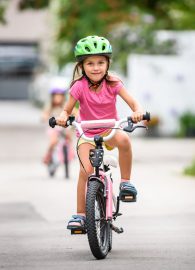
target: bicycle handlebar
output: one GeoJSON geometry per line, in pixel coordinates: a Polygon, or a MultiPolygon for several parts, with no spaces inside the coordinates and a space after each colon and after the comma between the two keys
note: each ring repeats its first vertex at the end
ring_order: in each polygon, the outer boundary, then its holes
{"type": "MultiPolygon", "coordinates": [[[[135,128],[142,127],[146,127],[144,126],[133,126],[134,122],[132,121],[131,117],[121,118],[123,119],[117,120],[113,119],[97,120],[81,121],[80,123],[75,120],[74,116],[70,116],[68,119],[66,126],[67,128],[69,125],[73,125],[78,131],[81,136],[82,134],[82,138],[88,141],[94,141],[94,137],[89,137],[85,135],[83,129],[87,129],[106,128],[111,128],[112,130],[107,136],[103,137],[103,141],[106,141],[112,138],[116,132],[116,129],[120,127],[121,124],[127,122],[129,126],[123,129],[127,132],[131,132],[135,130],[135,128]]],[[[54,128],[57,124],[57,120],[53,117],[49,119],[49,123],[50,127],[54,128]]],[[[150,114],[151,113],[147,112],[143,115],[142,120],[150,121],[150,114]]]]}

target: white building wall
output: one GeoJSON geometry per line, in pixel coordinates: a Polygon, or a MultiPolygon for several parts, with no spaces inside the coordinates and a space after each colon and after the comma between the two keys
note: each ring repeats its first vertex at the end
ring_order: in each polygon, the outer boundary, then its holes
{"type": "MultiPolygon", "coordinates": [[[[168,135],[174,134],[178,129],[178,118],[184,112],[189,110],[195,112],[195,32],[183,33],[181,32],[174,35],[178,42],[178,48],[179,54],[175,56],[153,55],[130,55],[128,59],[128,86],[129,92],[133,94],[143,106],[146,110],[150,111],[152,116],[158,116],[160,119],[160,130],[161,134],[168,135]]],[[[163,38],[166,36],[171,35],[171,33],[162,32],[163,35],[159,37],[163,38]]]]}
{"type": "Polygon", "coordinates": [[[41,54],[42,58],[47,60],[48,56],[48,50],[50,34],[50,27],[51,27],[49,18],[49,14],[48,9],[38,10],[33,10],[29,9],[22,11],[18,10],[18,4],[19,0],[10,0],[7,5],[6,12],[5,11],[6,24],[0,24],[0,42],[37,42],[40,46],[41,54]]]}

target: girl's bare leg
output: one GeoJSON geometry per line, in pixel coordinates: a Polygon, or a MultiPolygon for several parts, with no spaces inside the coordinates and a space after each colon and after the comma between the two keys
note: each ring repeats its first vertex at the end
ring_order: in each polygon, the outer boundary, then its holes
{"type": "Polygon", "coordinates": [[[50,138],[49,149],[47,150],[52,151],[57,144],[59,140],[59,136],[57,132],[55,134],[54,132],[50,138]]]}
{"type": "Polygon", "coordinates": [[[85,195],[86,183],[88,179],[88,176],[93,173],[93,168],[91,165],[89,158],[89,150],[93,148],[94,148],[94,146],[88,143],[84,143],[79,146],[79,155],[81,160],[84,167],[84,168],[83,168],[81,164],[80,165],[80,169],[78,182],[77,187],[77,213],[80,214],[85,214],[85,195]],[[84,169],[85,168],[85,170],[84,169]]]}
{"type": "Polygon", "coordinates": [[[57,144],[59,139],[58,136],[57,132],[53,132],[50,136],[49,140],[49,144],[47,152],[44,157],[43,161],[45,164],[49,164],[50,160],[51,162],[51,157],[53,149],[54,149],[57,144]]]}
{"type": "Polygon", "coordinates": [[[121,179],[131,180],[130,179],[131,175],[132,161],[132,150],[130,140],[127,134],[122,131],[117,131],[114,137],[105,144],[107,144],[112,147],[117,147],[119,151],[119,163],[121,174],[121,179]]]}

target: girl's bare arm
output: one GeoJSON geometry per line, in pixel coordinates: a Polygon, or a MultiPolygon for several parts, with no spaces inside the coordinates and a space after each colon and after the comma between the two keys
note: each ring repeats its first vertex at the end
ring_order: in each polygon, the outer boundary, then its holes
{"type": "Polygon", "coordinates": [[[65,105],[64,109],[56,120],[58,121],[58,125],[63,126],[65,126],[68,118],[71,114],[74,108],[77,101],[74,99],[72,95],[69,95],[69,98],[66,104],[65,105]]]}
{"type": "Polygon", "coordinates": [[[121,88],[119,92],[119,96],[126,102],[133,112],[133,114],[131,116],[133,121],[137,123],[138,122],[142,120],[143,112],[144,114],[143,109],[139,103],[138,103],[136,99],[127,92],[125,88],[121,88]]]}

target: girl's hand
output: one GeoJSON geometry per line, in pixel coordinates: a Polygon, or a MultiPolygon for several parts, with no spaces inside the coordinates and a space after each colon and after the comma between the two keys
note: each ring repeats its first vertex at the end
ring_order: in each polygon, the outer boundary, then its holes
{"type": "Polygon", "coordinates": [[[143,115],[144,113],[140,111],[136,111],[132,113],[131,118],[135,124],[136,123],[142,121],[143,117],[143,115]]]}
{"type": "Polygon", "coordinates": [[[68,115],[66,111],[64,111],[59,115],[60,116],[56,118],[57,125],[64,127],[66,126],[66,123],[68,119],[68,115]]]}

